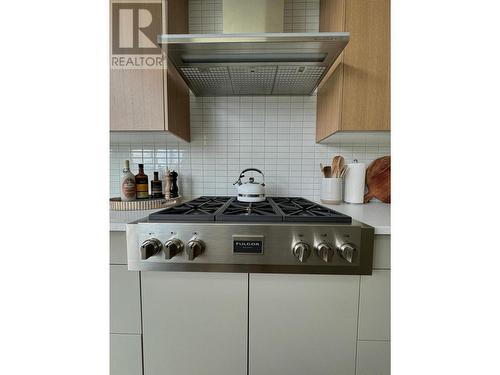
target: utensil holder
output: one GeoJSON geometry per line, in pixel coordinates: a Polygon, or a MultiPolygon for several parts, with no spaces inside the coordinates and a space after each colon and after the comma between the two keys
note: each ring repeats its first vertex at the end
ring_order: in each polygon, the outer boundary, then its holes
{"type": "Polygon", "coordinates": [[[342,203],[343,198],[342,194],[343,190],[342,188],[343,182],[343,178],[321,178],[321,184],[320,199],[322,203],[331,204],[338,204],[342,203]]]}

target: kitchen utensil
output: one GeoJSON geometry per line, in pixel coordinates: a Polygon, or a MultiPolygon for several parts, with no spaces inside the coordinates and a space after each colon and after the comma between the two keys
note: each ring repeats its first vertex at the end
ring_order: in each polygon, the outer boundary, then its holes
{"type": "Polygon", "coordinates": [[[365,204],[373,198],[376,198],[385,203],[390,203],[390,156],[384,156],[373,161],[368,168],[366,172],[366,182],[368,190],[364,197],[365,204]]]}
{"type": "Polygon", "coordinates": [[[320,198],[321,202],[328,204],[340,204],[342,201],[342,178],[331,177],[333,178],[323,178],[321,182],[321,187],[320,198]]]}
{"type": "Polygon", "coordinates": [[[341,174],[343,169],[344,169],[345,164],[344,159],[341,155],[338,162],[338,170],[339,176],[336,177],[340,177],[340,173],[341,174]]]}
{"type": "Polygon", "coordinates": [[[345,182],[344,201],[350,203],[355,203],[360,204],[364,202],[365,184],[365,163],[358,163],[356,159],[353,163],[347,164],[346,169],[344,173],[345,177],[345,182]]]}
{"type": "Polygon", "coordinates": [[[338,160],[339,156],[337,154],[332,160],[332,165],[331,163],[332,171],[332,175],[336,177],[338,170],[337,172],[338,160]]]}
{"type": "Polygon", "coordinates": [[[341,173],[341,171],[344,165],[344,158],[340,155],[336,155],[332,160],[332,177],[339,178],[341,173]]]}
{"type": "Polygon", "coordinates": [[[343,165],[341,169],[340,175],[339,177],[343,178],[345,175],[347,171],[348,167],[344,165],[343,165]]]}
{"type": "Polygon", "coordinates": [[[325,166],[324,169],[324,177],[327,178],[331,178],[332,176],[332,170],[331,166],[325,166]]]}
{"type": "Polygon", "coordinates": [[[237,181],[232,185],[237,185],[237,194],[238,192],[237,200],[243,202],[261,202],[266,199],[265,192],[264,174],[258,169],[254,168],[247,168],[242,171],[237,181]],[[251,171],[259,172],[262,176],[262,182],[255,182],[254,177],[249,177],[247,182],[242,182],[241,179],[245,177],[245,173],[251,171]]]}

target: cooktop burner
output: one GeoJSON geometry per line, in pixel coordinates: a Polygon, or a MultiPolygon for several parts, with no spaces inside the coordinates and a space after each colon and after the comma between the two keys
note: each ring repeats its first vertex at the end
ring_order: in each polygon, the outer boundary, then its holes
{"type": "Polygon", "coordinates": [[[226,204],[233,198],[231,197],[207,196],[202,196],[198,198],[166,209],[149,215],[149,220],[160,221],[172,220],[179,221],[214,221],[215,214],[226,204]]]}
{"type": "Polygon", "coordinates": [[[216,216],[216,221],[236,221],[259,222],[282,222],[282,216],[273,203],[268,199],[262,202],[255,202],[251,203],[241,202],[235,199],[229,203],[229,204],[221,213],[216,216]]]}
{"type": "Polygon", "coordinates": [[[300,197],[273,197],[272,199],[284,214],[283,221],[290,222],[326,222],[347,223],[351,223],[352,219],[348,216],[322,206],[300,197]]]}
{"type": "Polygon", "coordinates": [[[247,203],[238,201],[235,197],[203,196],[167,209],[149,215],[149,221],[171,221],[194,222],[210,221],[231,222],[281,222],[324,223],[351,223],[352,219],[348,216],[300,197],[270,197],[262,202],[247,203]]]}

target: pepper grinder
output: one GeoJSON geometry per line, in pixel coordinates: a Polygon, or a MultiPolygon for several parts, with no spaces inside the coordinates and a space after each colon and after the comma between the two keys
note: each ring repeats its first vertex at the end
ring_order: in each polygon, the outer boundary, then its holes
{"type": "Polygon", "coordinates": [[[168,168],[167,168],[164,175],[164,191],[165,199],[167,199],[171,198],[170,191],[172,183],[172,176],[169,174],[171,173],[168,168]]]}
{"type": "Polygon", "coordinates": [[[177,179],[178,175],[175,171],[171,171],[173,172],[170,172],[171,181],[170,190],[170,198],[175,198],[179,196],[178,192],[179,190],[177,184],[177,179]]]}

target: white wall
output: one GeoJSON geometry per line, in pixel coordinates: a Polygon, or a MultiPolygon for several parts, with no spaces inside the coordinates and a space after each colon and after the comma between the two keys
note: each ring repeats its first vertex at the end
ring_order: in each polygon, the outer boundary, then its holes
{"type": "MultiPolygon", "coordinates": [[[[153,171],[163,171],[167,166],[176,170],[180,175],[181,194],[188,198],[204,195],[234,195],[233,183],[243,168],[252,167],[260,168],[266,176],[267,194],[272,195],[301,196],[311,199],[319,199],[320,162],[328,164],[334,155],[342,154],[348,163],[354,159],[367,163],[378,157],[390,154],[390,146],[369,141],[359,144],[320,145],[315,143],[316,96],[212,97],[191,97],[191,143],[179,141],[174,136],[142,133],[124,134],[112,133],[110,152],[110,196],[119,196],[119,179],[123,159],[130,159],[133,173],[137,173],[137,163],[145,163],[145,172],[152,178],[153,171]]],[[[285,31],[319,31],[319,0],[285,0],[285,31]]],[[[190,33],[222,32],[222,0],[190,0],[190,33]]]]}

